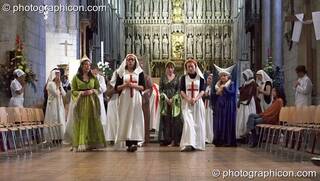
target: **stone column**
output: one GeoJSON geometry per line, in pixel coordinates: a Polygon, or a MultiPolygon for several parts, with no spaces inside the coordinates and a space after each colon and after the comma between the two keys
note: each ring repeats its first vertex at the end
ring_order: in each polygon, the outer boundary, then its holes
{"type": "Polygon", "coordinates": [[[262,63],[265,64],[266,64],[268,60],[267,60],[269,55],[268,54],[269,51],[271,51],[271,1],[267,0],[264,0],[262,3],[262,58],[262,63]]]}
{"type": "Polygon", "coordinates": [[[282,0],[273,0],[272,3],[273,12],[272,13],[272,25],[273,23],[272,30],[273,34],[272,38],[273,42],[273,50],[272,48],[273,61],[275,65],[280,67],[281,68],[282,68],[283,60],[283,44],[282,46],[283,38],[283,24],[282,20],[283,16],[282,7],[282,0]]]}
{"type": "MultiPolygon", "coordinates": [[[[78,12],[67,12],[68,14],[67,21],[68,33],[75,33],[77,30],[77,22],[78,12]]],[[[78,1],[69,0],[68,3],[68,5],[75,6],[80,5],[76,2],[78,1]]]]}
{"type": "MultiPolygon", "coordinates": [[[[61,32],[66,33],[67,26],[66,19],[67,19],[66,17],[67,11],[63,9],[62,8],[60,12],[57,12],[58,19],[56,20],[58,21],[57,23],[58,29],[57,27],[58,32],[61,32]]],[[[59,0],[58,3],[58,5],[62,5],[63,6],[67,5],[67,1],[65,0],[59,0]]]]}

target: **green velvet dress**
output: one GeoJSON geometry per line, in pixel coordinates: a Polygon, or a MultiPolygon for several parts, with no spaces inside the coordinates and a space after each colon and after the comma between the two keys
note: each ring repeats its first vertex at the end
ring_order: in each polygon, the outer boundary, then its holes
{"type": "Polygon", "coordinates": [[[84,151],[89,149],[93,149],[105,147],[106,143],[102,125],[100,119],[100,106],[99,99],[97,95],[99,86],[99,82],[96,78],[92,78],[87,82],[80,80],[78,76],[75,76],[72,81],[72,100],[75,104],[73,111],[74,119],[73,126],[72,131],[73,129],[72,144],[73,148],[79,151],[84,151]],[[93,89],[95,90],[93,94],[87,96],[81,95],[81,92],[89,89],[93,89]]]}

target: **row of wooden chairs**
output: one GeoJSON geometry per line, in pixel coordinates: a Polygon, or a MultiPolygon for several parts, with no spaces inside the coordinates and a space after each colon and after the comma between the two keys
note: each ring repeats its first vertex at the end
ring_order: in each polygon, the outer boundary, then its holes
{"type": "Polygon", "coordinates": [[[57,146],[62,143],[57,140],[62,140],[60,128],[62,124],[54,123],[44,123],[44,115],[42,109],[34,108],[28,108],[6,107],[0,107],[0,129],[2,145],[4,151],[8,154],[12,147],[17,155],[19,149],[25,153],[28,151],[32,152],[34,148],[39,149],[40,145],[42,149],[44,146],[48,146],[49,150],[53,146],[57,146]]]}
{"type": "Polygon", "coordinates": [[[276,145],[280,148],[284,148],[293,149],[296,151],[308,152],[313,153],[315,148],[316,140],[315,134],[319,133],[320,129],[320,106],[315,106],[311,106],[293,107],[283,107],[280,112],[279,119],[279,125],[263,124],[256,125],[259,129],[259,135],[258,148],[262,148],[263,141],[265,141],[264,149],[267,151],[272,151],[274,145],[276,145]]]}

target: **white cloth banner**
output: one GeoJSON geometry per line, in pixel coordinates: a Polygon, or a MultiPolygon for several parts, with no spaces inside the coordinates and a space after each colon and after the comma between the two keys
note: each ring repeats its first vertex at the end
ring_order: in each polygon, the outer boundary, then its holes
{"type": "Polygon", "coordinates": [[[294,26],[292,37],[292,41],[295,42],[299,42],[300,37],[302,29],[302,27],[303,23],[302,25],[304,14],[302,13],[300,14],[296,14],[295,16],[297,17],[298,21],[295,21],[294,26]]]}
{"type": "Polygon", "coordinates": [[[314,27],[316,40],[320,40],[320,11],[316,11],[318,12],[312,12],[312,16],[314,27]]]}

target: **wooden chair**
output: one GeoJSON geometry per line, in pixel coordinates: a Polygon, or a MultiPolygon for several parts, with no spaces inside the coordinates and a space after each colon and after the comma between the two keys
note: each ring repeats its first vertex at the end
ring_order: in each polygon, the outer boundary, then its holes
{"type": "Polygon", "coordinates": [[[31,153],[33,149],[33,147],[37,145],[35,133],[35,130],[32,124],[31,125],[31,120],[32,118],[28,111],[29,108],[20,108],[20,112],[22,116],[20,124],[20,127],[24,127],[26,131],[27,139],[28,137],[29,149],[31,153]]]}
{"type": "Polygon", "coordinates": [[[42,135],[40,127],[42,127],[41,126],[37,124],[35,112],[34,114],[34,108],[24,108],[25,113],[27,116],[29,118],[24,121],[24,125],[28,126],[28,128],[32,130],[33,140],[33,145],[35,145],[38,150],[39,146],[41,143],[42,145],[42,135]],[[38,138],[39,136],[39,140],[38,138]],[[38,144],[39,142],[40,144],[38,144]]]}
{"type": "Polygon", "coordinates": [[[41,146],[42,148],[43,146],[43,142],[44,140],[42,135],[43,127],[44,127],[42,123],[40,123],[42,122],[37,120],[37,108],[28,108],[29,117],[31,118],[31,124],[33,127],[35,131],[36,136],[36,138],[38,135],[39,139],[38,138],[36,140],[41,146]]]}
{"type": "Polygon", "coordinates": [[[6,127],[7,123],[7,114],[5,108],[6,107],[0,107],[0,130],[2,142],[3,147],[5,152],[6,152],[6,153],[8,157],[7,137],[9,131],[6,127]]]}
{"type": "Polygon", "coordinates": [[[310,110],[308,106],[304,106],[302,107],[298,107],[297,110],[297,115],[296,115],[298,122],[298,128],[295,129],[297,135],[295,140],[294,149],[298,151],[301,148],[304,152],[304,145],[303,143],[305,139],[306,135],[307,132],[309,128],[308,127],[308,122],[310,122],[309,117],[310,119],[309,112],[310,114],[310,110]]]}
{"type": "MultiPolygon", "coordinates": [[[[279,125],[274,125],[271,127],[270,128],[270,133],[273,129],[272,139],[271,140],[270,147],[270,151],[272,151],[272,148],[274,144],[279,144],[281,136],[281,132],[283,127],[283,124],[288,121],[289,115],[289,108],[287,107],[282,107],[279,114],[279,125]],[[277,140],[276,138],[277,136],[277,140]]],[[[269,139],[269,136],[268,137],[269,139]]],[[[268,144],[268,141],[267,142],[268,144]]]]}
{"type": "Polygon", "coordinates": [[[315,137],[313,145],[312,153],[320,154],[320,105],[318,106],[317,106],[315,114],[314,120],[315,126],[314,124],[315,137]]]}
{"type": "Polygon", "coordinates": [[[55,137],[54,134],[52,127],[52,126],[46,123],[44,123],[44,114],[42,109],[36,109],[36,114],[37,122],[38,122],[42,123],[43,131],[43,138],[46,140],[45,143],[48,144],[49,148],[48,146],[49,150],[52,144],[53,147],[54,142],[55,141],[53,141],[55,137]]]}
{"type": "MultiPolygon", "coordinates": [[[[301,141],[301,145],[300,147],[302,152],[306,151],[307,145],[311,138],[310,137],[312,133],[312,128],[313,128],[315,124],[314,123],[314,119],[316,108],[316,106],[312,106],[314,105],[310,106],[305,106],[301,109],[303,109],[301,113],[298,113],[301,115],[301,119],[303,123],[300,125],[305,128],[305,129],[302,136],[301,141]]],[[[298,150],[299,149],[299,145],[296,144],[295,148],[298,150]]]]}
{"type": "Polygon", "coordinates": [[[19,109],[20,108],[14,107],[7,107],[5,108],[7,115],[7,123],[6,128],[11,132],[12,140],[14,148],[16,154],[18,154],[17,147],[17,138],[16,133],[17,131],[20,135],[20,144],[23,149],[24,147],[24,142],[22,130],[23,132],[24,128],[23,127],[19,127],[19,123],[21,122],[21,115],[19,109]]]}
{"type": "MultiPolygon", "coordinates": [[[[266,135],[266,139],[265,150],[267,150],[267,147],[269,142],[269,138],[272,130],[273,130],[273,134],[271,143],[275,142],[274,141],[274,137],[276,133],[276,130],[280,130],[281,126],[281,125],[264,124],[260,124],[256,126],[259,128],[260,128],[259,135],[258,143],[258,147],[262,146],[262,141],[263,141],[265,136],[263,135],[266,135]]],[[[279,117],[279,121],[284,121],[284,116],[286,115],[287,117],[288,108],[286,107],[282,107],[280,113],[279,117]]],[[[270,149],[271,151],[271,147],[270,145],[270,149]]]]}

